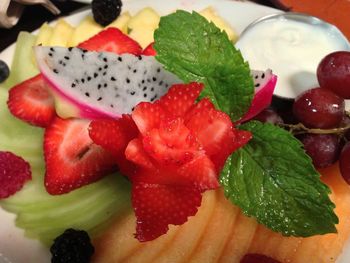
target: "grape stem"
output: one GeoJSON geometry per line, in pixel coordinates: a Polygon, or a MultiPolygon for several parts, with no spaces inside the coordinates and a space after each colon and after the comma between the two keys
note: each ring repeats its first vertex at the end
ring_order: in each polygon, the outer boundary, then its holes
{"type": "Polygon", "coordinates": [[[299,124],[277,124],[281,126],[281,127],[288,128],[291,133],[295,135],[308,133],[315,134],[343,134],[349,130],[350,130],[350,124],[344,127],[335,128],[331,129],[314,129],[305,127],[302,123],[297,123],[299,124]]]}
{"type": "MultiPolygon", "coordinates": [[[[347,126],[337,128],[329,129],[324,129],[308,128],[301,123],[295,124],[288,124],[280,123],[279,126],[289,129],[290,132],[294,135],[309,133],[314,134],[343,134],[350,130],[350,124],[346,125],[347,126]]],[[[346,116],[350,117],[350,111],[345,111],[346,116]]]]}

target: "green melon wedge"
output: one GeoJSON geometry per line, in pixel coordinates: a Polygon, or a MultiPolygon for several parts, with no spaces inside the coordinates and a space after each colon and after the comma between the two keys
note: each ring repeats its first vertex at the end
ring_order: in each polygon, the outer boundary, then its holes
{"type": "Polygon", "coordinates": [[[32,180],[25,184],[22,190],[9,198],[0,201],[0,205],[3,209],[16,214],[16,226],[23,229],[27,237],[39,239],[45,244],[50,245],[55,237],[59,235],[66,229],[71,227],[86,230],[93,236],[98,234],[112,218],[130,211],[130,183],[119,174],[112,174],[97,182],[63,195],[53,196],[47,193],[44,186],[45,163],[43,157],[43,129],[29,125],[13,117],[7,108],[8,88],[24,80],[37,74],[38,70],[32,65],[31,50],[35,43],[36,37],[28,33],[21,33],[18,39],[10,76],[9,80],[0,87],[0,151],[10,151],[20,156],[30,163],[32,172],[32,180]]]}

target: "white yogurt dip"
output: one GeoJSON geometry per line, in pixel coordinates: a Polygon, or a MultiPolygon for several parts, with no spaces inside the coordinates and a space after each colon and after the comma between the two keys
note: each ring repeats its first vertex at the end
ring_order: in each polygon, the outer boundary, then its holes
{"type": "Polygon", "coordinates": [[[249,27],[242,35],[235,46],[241,50],[243,57],[249,62],[251,69],[262,69],[271,68],[278,78],[275,94],[283,97],[294,98],[303,91],[318,86],[316,74],[316,70],[319,63],[324,56],[334,51],[350,49],[348,42],[338,29],[325,23],[321,20],[306,15],[291,13],[286,16],[280,15],[263,19],[249,27]],[[304,19],[299,19],[300,15],[304,19]]]}

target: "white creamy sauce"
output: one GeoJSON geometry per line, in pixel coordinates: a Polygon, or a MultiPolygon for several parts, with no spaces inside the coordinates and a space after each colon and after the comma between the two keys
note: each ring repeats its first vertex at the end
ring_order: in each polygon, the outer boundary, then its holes
{"type": "Polygon", "coordinates": [[[313,25],[284,18],[271,19],[258,23],[244,34],[241,39],[237,42],[236,47],[240,49],[244,58],[249,62],[251,68],[263,70],[267,68],[271,68],[278,78],[275,94],[285,97],[293,98],[305,90],[318,86],[316,74],[317,67],[322,58],[329,53],[335,51],[348,49],[343,41],[339,40],[339,35],[330,30],[318,25],[313,25]]]}

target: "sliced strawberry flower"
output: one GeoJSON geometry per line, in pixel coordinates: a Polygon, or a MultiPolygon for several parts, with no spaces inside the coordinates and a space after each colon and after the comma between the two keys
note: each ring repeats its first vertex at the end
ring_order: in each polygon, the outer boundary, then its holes
{"type": "Polygon", "coordinates": [[[56,114],[54,104],[54,100],[47,87],[43,78],[41,74],[22,82],[10,89],[9,93],[9,97],[7,102],[9,110],[14,116],[30,124],[35,126],[44,127],[48,126],[56,114]]]}
{"type": "Polygon", "coordinates": [[[194,104],[199,95],[203,89],[204,85],[200,83],[193,82],[186,85],[181,84],[173,85],[171,89],[158,101],[162,108],[165,109],[170,116],[179,117],[183,117],[189,110],[194,104]]]}
{"type": "Polygon", "coordinates": [[[141,183],[134,183],[132,189],[132,202],[137,220],[136,237],[141,242],[152,240],[168,232],[168,224],[180,225],[186,222],[189,216],[195,215],[201,203],[202,196],[200,191],[190,186],[165,185],[141,183]]]}
{"type": "Polygon", "coordinates": [[[236,130],[233,125],[228,115],[215,109],[212,103],[207,98],[196,104],[195,102],[204,86],[196,83],[176,85],[172,86],[167,94],[155,103],[141,103],[136,106],[131,116],[136,125],[136,133],[131,141],[125,146],[128,129],[124,128],[120,120],[114,120],[112,125],[106,125],[108,132],[98,128],[102,121],[94,121],[90,126],[90,135],[96,143],[118,153],[122,149],[122,154],[117,154],[117,162],[122,171],[132,181],[132,202],[137,219],[136,237],[141,241],[149,241],[167,232],[169,224],[181,224],[187,221],[188,217],[195,214],[201,202],[201,195],[203,191],[219,187],[218,177],[224,163],[233,150],[246,143],[250,138],[250,133],[236,130]],[[121,140],[114,142],[116,135],[121,140]]]}
{"type": "Polygon", "coordinates": [[[132,39],[117,28],[110,27],[102,31],[89,39],[78,45],[79,48],[85,49],[91,51],[100,51],[111,52],[119,54],[127,53],[130,54],[139,55],[142,53],[142,49],[140,45],[136,41],[132,39]]]}
{"type": "Polygon", "coordinates": [[[125,151],[125,149],[128,144],[132,139],[137,137],[138,131],[136,126],[130,115],[123,115],[121,119],[116,120],[112,119],[102,119],[94,120],[90,123],[89,130],[89,136],[96,144],[101,146],[108,151],[116,156],[125,151]]]}
{"type": "Polygon", "coordinates": [[[158,104],[156,102],[155,104],[143,102],[139,104],[135,108],[132,114],[132,118],[134,121],[141,134],[144,134],[153,129],[159,127],[161,120],[165,118],[166,117],[166,113],[164,109],[158,104]]]}
{"type": "Polygon", "coordinates": [[[174,120],[163,120],[160,125],[159,129],[153,129],[144,135],[142,140],[143,146],[146,152],[155,160],[161,165],[166,166],[174,166],[179,167],[189,161],[193,159],[197,152],[200,153],[200,146],[196,139],[191,132],[183,123],[183,119],[176,119],[174,120]]]}
{"type": "Polygon", "coordinates": [[[156,169],[150,158],[145,151],[143,147],[142,142],[140,139],[135,139],[131,141],[130,141],[125,151],[125,157],[137,165],[148,170],[154,170],[156,169]]]}
{"type": "Polygon", "coordinates": [[[82,186],[96,181],[111,172],[115,170],[116,166],[114,157],[101,147],[93,143],[89,136],[88,129],[89,125],[89,121],[80,119],[62,119],[57,117],[45,131],[44,138],[44,154],[46,167],[45,180],[45,186],[48,193],[55,195],[67,193],[82,186]]]}

